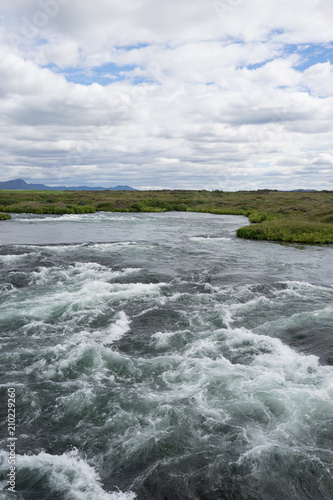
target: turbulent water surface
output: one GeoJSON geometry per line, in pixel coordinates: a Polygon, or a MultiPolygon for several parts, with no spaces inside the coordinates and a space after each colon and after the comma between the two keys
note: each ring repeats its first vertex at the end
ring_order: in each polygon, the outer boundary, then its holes
{"type": "Polygon", "coordinates": [[[234,230],[247,222],[242,217],[187,213],[143,214],[100,214],[55,216],[17,215],[9,222],[1,222],[0,249],[1,407],[3,428],[0,467],[3,498],[15,498],[15,494],[6,493],[8,468],[7,429],[7,388],[16,389],[16,491],[20,500],[300,500],[333,499],[333,312],[332,247],[298,246],[236,239],[234,230]]]}

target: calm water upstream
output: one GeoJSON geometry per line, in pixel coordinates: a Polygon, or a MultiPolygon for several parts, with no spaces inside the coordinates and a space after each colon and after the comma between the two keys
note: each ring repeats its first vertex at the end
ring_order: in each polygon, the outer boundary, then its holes
{"type": "Polygon", "coordinates": [[[97,214],[56,216],[16,215],[12,221],[0,223],[0,245],[1,423],[0,479],[3,499],[42,500],[333,500],[333,247],[311,247],[236,239],[234,231],[248,221],[243,217],[188,213],[138,214],[97,214]],[[8,471],[7,387],[16,388],[16,494],[6,492],[8,471]]]}

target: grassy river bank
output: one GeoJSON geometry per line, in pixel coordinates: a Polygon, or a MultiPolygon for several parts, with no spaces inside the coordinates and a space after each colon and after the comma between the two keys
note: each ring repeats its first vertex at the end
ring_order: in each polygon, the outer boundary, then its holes
{"type": "Polygon", "coordinates": [[[161,212],[174,210],[200,212],[218,214],[241,215],[248,217],[251,224],[237,230],[237,237],[263,240],[317,244],[333,243],[333,191],[303,192],[283,192],[268,190],[230,192],[214,191],[163,190],[159,191],[60,191],[0,190],[0,220],[10,219],[10,213],[58,214],[73,214],[92,213],[96,211],[125,212],[161,212]]]}

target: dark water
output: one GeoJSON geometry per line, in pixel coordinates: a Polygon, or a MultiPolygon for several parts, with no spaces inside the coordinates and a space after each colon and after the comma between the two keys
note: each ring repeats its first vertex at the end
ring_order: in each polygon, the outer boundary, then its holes
{"type": "Polygon", "coordinates": [[[289,245],[235,239],[235,229],[247,222],[242,217],[184,213],[150,214],[100,214],[58,216],[18,216],[10,222],[1,223],[0,248],[1,409],[3,426],[0,461],[2,497],[29,500],[218,500],[293,500],[333,499],[333,281],[332,276],[333,248],[289,245]],[[16,494],[6,493],[8,466],[6,413],[8,386],[16,389],[17,418],[16,443],[16,494]]]}

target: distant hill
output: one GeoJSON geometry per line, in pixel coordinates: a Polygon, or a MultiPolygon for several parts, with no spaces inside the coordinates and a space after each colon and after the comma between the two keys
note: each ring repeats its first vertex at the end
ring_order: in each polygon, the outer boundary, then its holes
{"type": "Polygon", "coordinates": [[[0,189],[19,190],[42,190],[63,191],[67,190],[78,191],[95,191],[110,190],[114,191],[125,190],[137,191],[137,190],[127,185],[118,185],[114,187],[101,187],[79,186],[72,187],[62,186],[49,186],[42,184],[38,184],[28,183],[21,179],[12,180],[3,182],[0,182],[0,189]]]}
{"type": "Polygon", "coordinates": [[[290,191],[292,192],[317,192],[317,190],[313,189],[297,189],[295,190],[290,191]]]}

